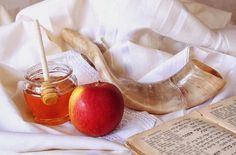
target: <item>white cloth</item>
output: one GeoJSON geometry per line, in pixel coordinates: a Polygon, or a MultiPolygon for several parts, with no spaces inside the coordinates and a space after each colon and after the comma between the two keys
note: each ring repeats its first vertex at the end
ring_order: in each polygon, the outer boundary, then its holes
{"type": "Polygon", "coordinates": [[[14,19],[18,12],[24,8],[28,6],[38,2],[43,0],[19,0],[21,1],[15,0],[1,0],[0,2],[0,6],[1,5],[6,9],[8,13],[11,17],[10,18],[14,19]]]}
{"type": "Polygon", "coordinates": [[[103,154],[105,150],[110,150],[108,154],[127,154],[130,152],[118,143],[123,142],[128,136],[152,127],[155,123],[160,125],[161,121],[166,121],[185,114],[208,104],[214,103],[222,99],[236,94],[235,88],[236,82],[236,72],[235,65],[236,46],[234,43],[236,40],[236,29],[234,25],[229,26],[231,14],[227,12],[215,9],[187,0],[178,1],[176,0],[151,0],[147,1],[143,0],[138,1],[134,0],[47,0],[22,10],[17,16],[15,23],[0,27],[0,96],[0,150],[7,152],[23,152],[42,151],[42,153],[66,153],[75,154],[79,152],[85,154],[89,152],[82,152],[81,149],[93,149],[95,154],[103,154]],[[81,84],[95,80],[97,75],[80,56],[74,56],[75,53],[61,53],[65,48],[59,34],[64,27],[75,29],[88,36],[92,39],[98,42],[102,40],[109,46],[109,50],[104,54],[111,67],[120,75],[129,77],[142,82],[152,82],[164,79],[172,75],[185,65],[190,58],[196,58],[213,67],[219,71],[227,82],[225,87],[217,96],[200,106],[187,110],[180,111],[161,116],[154,117],[145,112],[137,112],[126,110],[124,118],[120,128],[110,135],[102,138],[107,139],[85,137],[75,130],[69,122],[59,126],[53,127],[49,127],[33,123],[31,114],[24,104],[21,87],[24,73],[26,69],[39,61],[37,52],[38,48],[35,37],[34,29],[31,20],[37,18],[40,22],[47,32],[42,29],[45,48],[50,58],[73,64],[81,63],[79,66],[74,66],[81,84]],[[50,151],[46,150],[55,148],[63,150],[50,151]],[[77,61],[67,61],[73,58],[78,59],[77,61]],[[49,34],[50,40],[45,34],[49,34]],[[79,77],[83,75],[83,79],[79,77]]]}
{"type": "Polygon", "coordinates": [[[8,24],[12,22],[12,19],[4,7],[0,5],[0,25],[3,25],[8,24]]]}

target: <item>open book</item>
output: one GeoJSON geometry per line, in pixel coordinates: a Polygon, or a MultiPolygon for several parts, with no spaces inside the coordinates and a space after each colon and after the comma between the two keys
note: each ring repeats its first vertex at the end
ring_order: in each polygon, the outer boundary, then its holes
{"type": "Polygon", "coordinates": [[[162,124],[151,129],[135,135],[127,139],[126,144],[131,150],[137,154],[152,155],[160,155],[164,154],[173,155],[197,155],[201,154],[206,155],[236,155],[236,96],[222,101],[216,104],[211,105],[197,111],[191,113],[187,115],[162,124]]]}

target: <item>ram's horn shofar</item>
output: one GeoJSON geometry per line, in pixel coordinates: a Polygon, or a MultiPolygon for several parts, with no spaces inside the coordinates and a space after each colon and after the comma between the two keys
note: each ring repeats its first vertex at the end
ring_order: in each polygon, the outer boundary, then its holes
{"type": "Polygon", "coordinates": [[[97,45],[84,36],[73,30],[65,29],[62,33],[63,38],[72,48],[77,49],[87,56],[94,65],[99,72],[103,80],[110,82],[116,85],[121,91],[125,99],[125,105],[133,109],[140,110],[144,110],[156,114],[162,114],[172,112],[181,109],[186,108],[190,108],[200,104],[206,101],[214,96],[222,89],[225,84],[225,82],[219,73],[205,64],[204,64],[199,61],[194,59],[189,61],[181,70],[171,77],[163,81],[158,82],[149,84],[143,83],[139,83],[135,81],[128,79],[119,78],[113,74],[111,70],[105,60],[100,50],[97,45]]]}

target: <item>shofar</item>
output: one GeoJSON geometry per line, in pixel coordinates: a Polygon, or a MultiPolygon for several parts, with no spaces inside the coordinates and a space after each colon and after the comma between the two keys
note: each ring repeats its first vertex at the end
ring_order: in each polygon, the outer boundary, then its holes
{"type": "Polygon", "coordinates": [[[219,73],[213,69],[197,60],[192,60],[187,63],[181,70],[171,77],[163,81],[155,83],[139,83],[135,81],[129,79],[119,78],[114,75],[105,60],[98,46],[91,41],[87,38],[81,35],[77,32],[69,29],[65,29],[62,33],[63,39],[73,48],[77,49],[87,56],[89,60],[93,63],[100,74],[101,78],[106,81],[110,82],[114,84],[120,89],[123,94],[125,101],[126,106],[138,110],[144,110],[156,114],[163,114],[171,112],[185,108],[190,108],[200,104],[211,98],[217,94],[221,90],[225,84],[225,82],[219,73]]]}

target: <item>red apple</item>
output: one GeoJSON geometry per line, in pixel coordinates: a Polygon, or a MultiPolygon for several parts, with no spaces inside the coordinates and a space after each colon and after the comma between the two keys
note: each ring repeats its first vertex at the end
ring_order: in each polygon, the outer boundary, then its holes
{"type": "Polygon", "coordinates": [[[121,93],[117,87],[112,84],[105,82],[96,82],[89,84],[79,86],[74,90],[70,98],[69,105],[69,114],[72,124],[81,132],[87,135],[96,137],[105,135],[109,133],[115,129],[120,122],[122,118],[124,109],[124,101],[121,93]]]}

